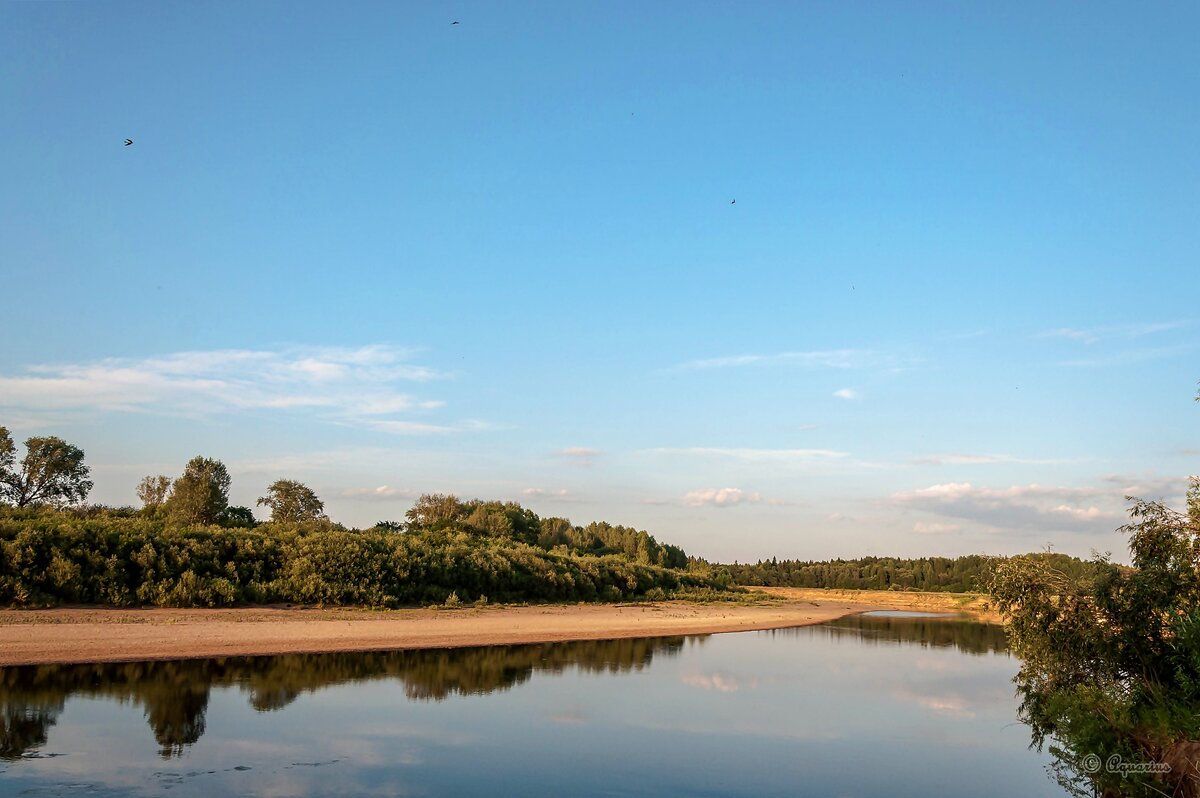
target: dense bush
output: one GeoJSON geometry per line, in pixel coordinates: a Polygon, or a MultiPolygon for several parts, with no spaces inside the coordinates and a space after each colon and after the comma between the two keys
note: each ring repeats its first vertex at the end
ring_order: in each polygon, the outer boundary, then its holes
{"type": "Polygon", "coordinates": [[[308,604],[389,606],[441,604],[454,592],[464,603],[484,598],[501,601],[625,599],[710,584],[703,576],[632,560],[623,554],[589,555],[561,547],[552,552],[514,536],[482,536],[453,526],[433,531],[414,529],[405,535],[383,528],[350,531],[325,521],[305,524],[262,524],[253,529],[212,526],[175,527],[163,514],[103,509],[90,511],[0,508],[0,604],[32,606],[60,603],[217,607],[247,603],[291,602],[308,604]]]}

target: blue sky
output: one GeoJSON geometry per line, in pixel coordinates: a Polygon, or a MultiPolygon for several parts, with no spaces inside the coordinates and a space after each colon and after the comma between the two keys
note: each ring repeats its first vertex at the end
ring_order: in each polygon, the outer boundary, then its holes
{"type": "Polygon", "coordinates": [[[234,476],[232,500],[250,505],[275,478],[299,478],[318,490],[333,518],[354,525],[399,517],[421,491],[519,500],[545,515],[629,523],[711,559],[1002,552],[1124,550],[1119,527],[1129,493],[1178,503],[1200,457],[1199,213],[1200,59],[1193,42],[1200,14],[1193,4],[707,3],[265,4],[6,4],[0,7],[0,256],[6,345],[0,348],[0,421],[18,436],[55,433],[83,447],[95,472],[94,502],[133,503],[133,484],[146,473],[176,474],[195,453],[224,459],[234,476]]]}

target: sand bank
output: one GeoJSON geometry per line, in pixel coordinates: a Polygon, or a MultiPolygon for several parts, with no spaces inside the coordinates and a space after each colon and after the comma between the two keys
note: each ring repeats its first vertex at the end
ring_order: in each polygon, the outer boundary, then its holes
{"type": "Polygon", "coordinates": [[[213,610],[68,608],[0,611],[0,665],[102,662],[232,656],[452,647],[745,631],[808,625],[874,609],[946,609],[950,604],[917,603],[911,594],[775,589],[775,601],[745,604],[722,602],[703,604],[684,602],[524,606],[376,611],[359,609],[247,608],[213,610]]]}

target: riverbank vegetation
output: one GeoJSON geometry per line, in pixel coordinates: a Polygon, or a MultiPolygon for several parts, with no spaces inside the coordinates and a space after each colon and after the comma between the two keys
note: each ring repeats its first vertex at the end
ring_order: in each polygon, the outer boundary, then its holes
{"type": "Polygon", "coordinates": [[[216,607],[250,603],[290,603],[395,607],[437,603],[618,600],[635,597],[663,598],[676,589],[714,587],[704,564],[690,564],[679,549],[661,545],[645,533],[600,523],[572,530],[576,546],[560,543],[561,519],[543,519],[514,504],[459,502],[467,519],[428,527],[416,522],[397,532],[390,528],[347,529],[327,521],[303,523],[270,522],[247,528],[173,523],[171,515],[125,509],[97,508],[71,510],[0,508],[0,604],[39,606],[68,603],[126,606],[216,607]],[[609,544],[628,537],[632,542],[626,549],[613,549],[609,544]],[[506,524],[512,516],[520,525],[506,524]]]}
{"type": "Polygon", "coordinates": [[[1017,679],[1021,717],[1031,728],[1036,746],[1047,745],[1056,758],[1059,782],[1079,796],[1200,796],[1200,478],[1192,477],[1185,512],[1180,513],[1158,502],[1135,501],[1125,532],[1129,534],[1132,568],[1096,558],[1091,575],[1080,578],[1033,557],[1013,557],[998,564],[990,588],[995,604],[1008,618],[1011,647],[1023,662],[1017,679]]]}
{"type": "Polygon", "coordinates": [[[565,518],[543,518],[513,502],[462,500],[452,495],[429,494],[419,497],[403,521],[384,521],[368,529],[350,529],[328,519],[317,493],[296,480],[278,479],[256,503],[272,513],[269,521],[260,523],[249,508],[229,505],[230,473],[221,461],[199,455],[186,463],[180,476],[148,475],[135,486],[141,509],[81,505],[92,486],[83,451],[55,437],[30,437],[20,463],[9,431],[0,425],[0,605],[35,606],[70,603],[122,606],[220,607],[248,603],[393,606],[501,602],[619,600],[637,597],[664,598],[678,590],[724,590],[703,561],[690,560],[681,548],[661,543],[644,531],[599,521],[578,527],[565,518]]]}

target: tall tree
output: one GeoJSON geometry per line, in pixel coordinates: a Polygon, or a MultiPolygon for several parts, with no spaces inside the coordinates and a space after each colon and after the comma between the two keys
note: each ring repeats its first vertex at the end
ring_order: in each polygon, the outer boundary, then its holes
{"type": "Polygon", "coordinates": [[[83,463],[84,451],[54,436],[28,438],[26,442],[26,454],[19,466],[15,465],[15,447],[7,429],[0,426],[0,498],[21,507],[36,505],[65,506],[83,501],[93,486],[90,476],[90,469],[83,463]]]}
{"type": "Polygon", "coordinates": [[[181,477],[174,482],[167,506],[172,520],[184,524],[218,524],[228,505],[228,491],[231,481],[226,467],[218,460],[197,456],[188,462],[181,477]]]}
{"type": "Polygon", "coordinates": [[[411,528],[427,530],[434,530],[443,528],[460,519],[465,515],[466,509],[456,496],[444,494],[422,494],[405,514],[411,528]]]}
{"type": "Polygon", "coordinates": [[[1092,578],[1077,579],[1054,569],[1047,560],[1026,556],[1001,561],[990,586],[995,605],[1009,618],[1008,632],[1013,649],[1023,662],[1016,681],[1022,701],[1020,712],[1038,746],[1050,741],[1060,782],[1078,795],[1200,796],[1200,644],[1200,478],[1192,477],[1185,514],[1155,502],[1136,501],[1124,531],[1130,535],[1131,568],[1100,560],[1092,578]],[[1107,764],[1114,759],[1118,762],[1170,765],[1167,771],[1122,770],[1107,764]]]}
{"type": "Polygon", "coordinates": [[[270,507],[272,520],[278,522],[295,522],[316,521],[324,518],[323,503],[311,489],[298,481],[281,479],[273,483],[267,490],[267,495],[257,500],[257,505],[270,507]]]}
{"type": "Polygon", "coordinates": [[[167,476],[161,475],[144,477],[139,483],[136,489],[137,496],[147,510],[154,510],[166,502],[171,489],[172,480],[167,476]]]}

